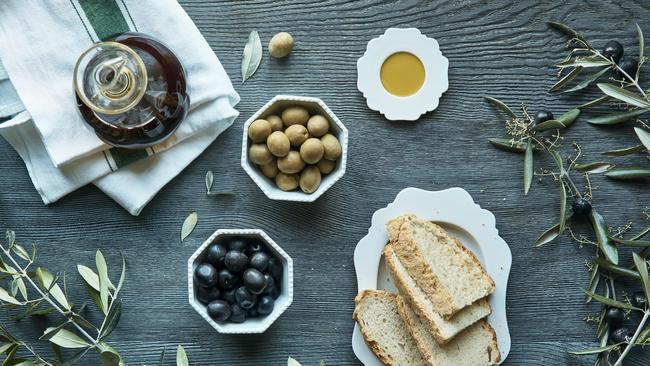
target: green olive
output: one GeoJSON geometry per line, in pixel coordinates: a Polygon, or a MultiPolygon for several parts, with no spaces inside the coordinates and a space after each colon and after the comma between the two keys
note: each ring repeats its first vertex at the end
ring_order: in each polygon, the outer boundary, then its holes
{"type": "Polygon", "coordinates": [[[296,124],[290,126],[286,128],[285,133],[289,139],[292,146],[296,147],[300,146],[303,142],[309,138],[309,134],[307,128],[302,125],[296,124]]]}
{"type": "Polygon", "coordinates": [[[341,145],[338,140],[334,135],[330,134],[326,134],[319,140],[322,142],[324,149],[324,155],[325,159],[332,160],[336,160],[340,157],[342,153],[342,149],[341,145]]]}
{"type": "Polygon", "coordinates": [[[325,159],[321,159],[316,165],[318,167],[322,174],[327,174],[331,173],[334,169],[336,165],[335,161],[325,159]]]}
{"type": "Polygon", "coordinates": [[[308,138],[300,147],[300,155],[303,161],[309,164],[315,164],[320,161],[324,154],[324,149],[323,145],[319,139],[315,138],[308,138]]]}
{"type": "Polygon", "coordinates": [[[262,172],[267,178],[274,179],[278,173],[278,169],[276,160],[275,157],[272,161],[266,164],[260,166],[260,169],[262,172]]]}
{"type": "Polygon", "coordinates": [[[273,156],[269,150],[266,144],[252,144],[249,149],[249,157],[252,162],[259,165],[269,164],[273,159],[273,156]]]}
{"type": "Polygon", "coordinates": [[[269,150],[274,156],[278,157],[282,157],[286,156],[289,152],[290,148],[290,143],[288,138],[283,132],[279,131],[275,131],[268,137],[267,142],[267,146],[269,150]]]}
{"type": "Polygon", "coordinates": [[[291,191],[297,188],[299,184],[300,179],[298,174],[286,174],[280,171],[275,178],[275,180],[277,187],[284,191],[291,191]]]}
{"type": "Polygon", "coordinates": [[[307,124],[307,128],[310,134],[315,137],[320,137],[324,135],[329,131],[330,125],[329,121],[324,116],[320,115],[314,115],[308,120],[307,124]]]}
{"type": "Polygon", "coordinates": [[[265,141],[271,133],[271,124],[267,120],[261,119],[253,121],[250,125],[248,129],[248,137],[255,143],[261,143],[265,141]]]}
{"type": "Polygon", "coordinates": [[[295,124],[306,125],[309,118],[309,112],[303,107],[296,106],[290,107],[285,109],[282,113],[281,117],[284,124],[287,127],[295,124]]]}
{"type": "Polygon", "coordinates": [[[314,166],[310,166],[305,168],[300,175],[300,180],[299,182],[301,190],[306,193],[312,193],[316,191],[320,185],[321,181],[321,173],[318,167],[314,166]]]}
{"type": "Polygon", "coordinates": [[[272,131],[281,131],[283,128],[283,124],[282,120],[279,116],[275,115],[270,115],[265,118],[265,119],[270,123],[272,131]]]}
{"type": "Polygon", "coordinates": [[[290,151],[286,156],[278,159],[278,167],[281,172],[288,174],[294,174],[300,172],[304,168],[305,164],[300,155],[299,151],[290,151]]]}

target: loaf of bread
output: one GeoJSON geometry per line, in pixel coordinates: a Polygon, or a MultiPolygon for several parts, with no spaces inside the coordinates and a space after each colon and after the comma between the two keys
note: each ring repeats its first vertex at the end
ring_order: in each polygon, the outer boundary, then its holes
{"type": "Polygon", "coordinates": [[[442,228],[432,222],[420,219],[413,215],[404,215],[396,218],[387,223],[388,235],[395,253],[406,270],[418,286],[428,298],[434,310],[447,320],[462,309],[491,294],[495,288],[495,283],[485,271],[476,256],[442,228]]]}
{"type": "Polygon", "coordinates": [[[383,254],[391,276],[400,294],[408,304],[417,314],[428,325],[433,336],[440,345],[446,343],[463,330],[479,320],[489,316],[491,309],[487,298],[480,299],[473,304],[465,307],[448,320],[439,315],[436,311],[426,295],[418,286],[403,266],[394,252],[392,243],[389,243],[385,246],[383,254]]]}
{"type": "Polygon", "coordinates": [[[373,290],[365,290],[355,298],[356,305],[353,317],[358,323],[363,337],[366,343],[383,364],[390,366],[427,366],[431,364],[424,360],[414,340],[407,330],[403,319],[398,310],[397,295],[383,291],[373,290]]]}
{"type": "Polygon", "coordinates": [[[470,326],[445,345],[439,345],[426,323],[422,321],[401,297],[397,297],[398,310],[404,321],[409,333],[415,341],[420,352],[431,366],[485,366],[498,364],[501,358],[494,329],[485,320],[481,320],[470,326]]]}

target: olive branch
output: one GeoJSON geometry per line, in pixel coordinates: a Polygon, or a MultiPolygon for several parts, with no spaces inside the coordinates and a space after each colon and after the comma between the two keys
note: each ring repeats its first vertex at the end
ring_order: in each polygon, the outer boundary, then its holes
{"type": "Polygon", "coordinates": [[[521,114],[516,113],[500,100],[486,96],[485,100],[509,116],[504,125],[507,138],[492,138],[488,140],[495,148],[524,155],[524,195],[529,193],[534,175],[540,178],[551,176],[560,186],[560,204],[558,224],[545,231],[535,242],[535,246],[541,246],[554,240],[565,232],[582,246],[595,247],[595,254],[586,264],[591,273],[589,283],[584,291],[587,302],[594,300],[605,305],[600,315],[587,319],[597,324],[597,336],[599,347],[570,353],[578,355],[598,355],[595,365],[609,365],[611,353],[620,353],[614,364],[620,366],[625,358],[635,346],[650,345],[650,326],[646,326],[650,317],[650,283],[647,259],[650,255],[650,241],[641,240],[650,232],[650,226],[628,239],[623,237],[630,228],[629,224],[613,231],[604,219],[592,205],[591,175],[602,173],[610,179],[623,180],[650,178],[650,167],[619,167],[608,161],[579,162],[582,156],[579,144],[573,143],[574,155],[563,159],[560,151],[563,140],[562,131],[571,126],[584,110],[609,102],[624,110],[586,119],[589,124],[607,126],[633,121],[639,124],[634,130],[641,144],[604,152],[607,157],[617,157],[640,153],[650,159],[650,135],[647,124],[638,117],[650,111],[648,95],[639,83],[640,68],[646,60],[643,34],[639,26],[636,27],[639,38],[639,61],[629,57],[622,63],[623,46],[614,41],[612,49],[597,50],[579,33],[565,25],[549,21],[550,26],[568,35],[567,47],[571,50],[564,60],[557,65],[559,80],[551,87],[550,92],[572,93],[582,90],[594,84],[603,92],[603,96],[574,108],[555,119],[549,111],[540,111],[534,116],[530,115],[525,104],[521,104],[521,114]],[[618,277],[629,277],[639,281],[644,290],[632,300],[626,297],[622,301],[617,300],[615,284],[618,277]],[[630,334],[613,329],[616,325],[612,314],[620,312],[639,312],[643,316],[635,331],[630,334]],[[536,173],[534,169],[534,156],[538,153],[545,153],[551,156],[556,165],[554,169],[541,169],[536,173]],[[592,231],[589,236],[583,234],[577,235],[570,226],[571,220],[581,218],[590,220],[592,231]],[[619,247],[631,247],[641,251],[632,253],[633,264],[625,266],[619,257],[619,247]],[[576,186],[572,174],[576,172],[581,174],[586,183],[584,192],[576,186]],[[577,83],[573,81],[586,69],[598,70],[577,83]],[[608,83],[598,83],[599,79],[612,72],[619,78],[610,77],[608,83]],[[573,200],[571,214],[567,208],[569,199],[573,200]],[[621,55],[612,56],[613,51],[621,55]]]}

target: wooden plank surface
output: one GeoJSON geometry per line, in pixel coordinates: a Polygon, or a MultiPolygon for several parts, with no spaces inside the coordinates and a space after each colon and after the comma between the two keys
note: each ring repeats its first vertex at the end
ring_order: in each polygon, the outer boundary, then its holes
{"type": "MultiPolygon", "coordinates": [[[[433,191],[459,185],[469,191],[478,203],[495,214],[501,235],[510,245],[513,255],[507,305],[513,348],[504,365],[591,365],[590,359],[569,356],[566,351],[594,345],[594,329],[581,319],[598,311],[598,304],[584,305],[580,290],[588,281],[583,262],[593,253],[566,239],[535,250],[531,245],[535,238],[558,218],[558,188],[552,181],[535,182],[529,196],[523,197],[522,158],[489,147],[487,137],[501,137],[503,118],[480,99],[489,93],[513,105],[525,100],[532,111],[545,107],[558,114],[598,94],[594,91],[583,97],[557,97],[545,93],[555,80],[552,64],[562,59],[564,37],[546,28],[547,19],[569,23],[599,46],[614,37],[636,52],[635,21],[643,26],[650,15],[650,3],[643,0],[621,2],[609,0],[555,1],[345,1],[264,1],[228,2],[185,0],[180,1],[225,66],[243,100],[238,106],[242,116],[209,149],[158,195],[139,217],[132,217],[93,186],[85,187],[51,206],[43,206],[20,159],[4,140],[0,141],[0,228],[14,228],[24,243],[38,242],[41,260],[54,271],[69,271],[69,284],[81,282],[73,267],[77,263],[92,264],[95,248],[104,251],[116,277],[120,250],[128,259],[127,279],[123,294],[124,317],[110,340],[130,364],[156,364],[161,348],[184,344],[193,365],[284,365],[289,354],[309,366],[324,358],[328,365],[359,365],[351,350],[353,298],[357,291],[352,256],[356,242],[367,233],[372,213],[392,201],[397,192],[409,185],[433,191]],[[188,305],[186,286],[186,259],[216,228],[262,228],[293,257],[295,265],[295,298],[292,307],[262,336],[229,336],[216,334],[188,305]],[[348,173],[314,204],[269,201],[239,166],[242,123],[276,93],[321,97],[350,130],[348,173]],[[368,109],[356,86],[356,60],[362,55],[369,40],[382,34],[388,27],[418,27],[424,34],[436,38],[450,63],[448,92],[441,99],[440,107],[415,123],[392,123],[368,109]],[[276,31],[291,32],[298,43],[287,60],[270,60],[266,54],[258,73],[241,85],[240,62],[244,43],[250,30],[257,28],[265,45],[276,31]],[[207,170],[214,170],[217,184],[227,175],[237,191],[233,197],[206,197],[203,178],[207,170]],[[196,232],[180,245],[178,235],[184,217],[196,210],[200,217],[196,232]]],[[[632,221],[637,228],[643,224],[642,212],[650,198],[645,183],[617,183],[594,177],[594,204],[615,227],[632,221]]],[[[577,139],[590,158],[599,159],[599,152],[633,144],[632,128],[600,129],[588,125],[581,118],[567,135],[565,146],[577,139]]],[[[38,336],[48,321],[15,324],[3,310],[0,321],[28,337],[38,336]]],[[[649,365],[650,352],[634,351],[625,365],[649,365]]],[[[78,302],[85,300],[81,289],[71,291],[78,302]]],[[[83,364],[94,365],[98,361],[89,357],[83,364]]]]}

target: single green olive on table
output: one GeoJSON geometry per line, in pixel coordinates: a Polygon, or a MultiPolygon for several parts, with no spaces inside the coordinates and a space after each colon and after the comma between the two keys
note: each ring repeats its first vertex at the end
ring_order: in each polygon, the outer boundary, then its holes
{"type": "MultiPolygon", "coordinates": [[[[566,157],[562,157],[563,131],[571,126],[581,114],[591,107],[611,102],[616,111],[605,115],[589,116],[586,121],[592,125],[605,126],[636,122],[634,130],[640,142],[632,146],[603,152],[607,157],[617,157],[643,153],[645,163],[650,157],[650,127],[639,117],[650,111],[650,98],[639,84],[640,69],[647,59],[644,53],[644,39],[640,27],[636,27],[639,40],[639,60],[626,54],[623,46],[617,41],[608,41],[600,51],[592,46],[582,35],[565,25],[549,21],[550,26],[568,35],[567,48],[571,49],[565,60],[558,64],[559,80],[551,87],[550,92],[573,93],[586,89],[607,75],[611,83],[598,83],[597,86],[605,95],[568,111],[555,119],[551,111],[541,110],[532,116],[522,102],[520,116],[497,98],[485,97],[486,101],[507,115],[505,126],[506,138],[493,138],[488,140],[495,148],[524,155],[524,194],[528,193],[535,175],[540,179],[550,177],[559,184],[559,223],[544,232],[535,243],[537,247],[549,243],[566,231],[581,246],[594,247],[595,253],[588,265],[590,280],[585,291],[587,302],[595,300],[604,304],[601,313],[587,319],[597,325],[596,334],[600,347],[570,353],[578,355],[597,355],[596,365],[622,365],[623,360],[635,346],[650,345],[650,309],[648,305],[650,297],[650,283],[647,259],[650,255],[650,242],[641,239],[650,232],[650,226],[633,236],[626,238],[630,224],[613,230],[603,217],[592,205],[592,175],[602,173],[608,178],[619,180],[645,179],[650,176],[650,167],[619,167],[608,161],[581,162],[583,155],[579,143],[573,142],[573,152],[566,157]],[[615,283],[620,276],[638,280],[641,289],[630,298],[617,299],[615,283]],[[534,155],[544,153],[550,155],[557,167],[534,170],[534,155]],[[592,229],[591,235],[576,233],[571,227],[573,220],[589,222],[592,229]],[[633,265],[625,265],[619,254],[619,247],[629,247],[640,251],[632,253],[633,265]],[[625,320],[633,311],[642,315],[640,321],[632,328],[625,326],[625,320]],[[590,69],[599,70],[578,82],[574,82],[583,71],[590,69]],[[586,191],[582,191],[574,181],[579,174],[584,179],[586,191]],[[615,353],[619,354],[614,363],[610,363],[610,358],[615,353]],[[567,206],[571,199],[571,213],[567,206]]],[[[650,212],[644,211],[645,218],[650,219],[650,212]]]]}

